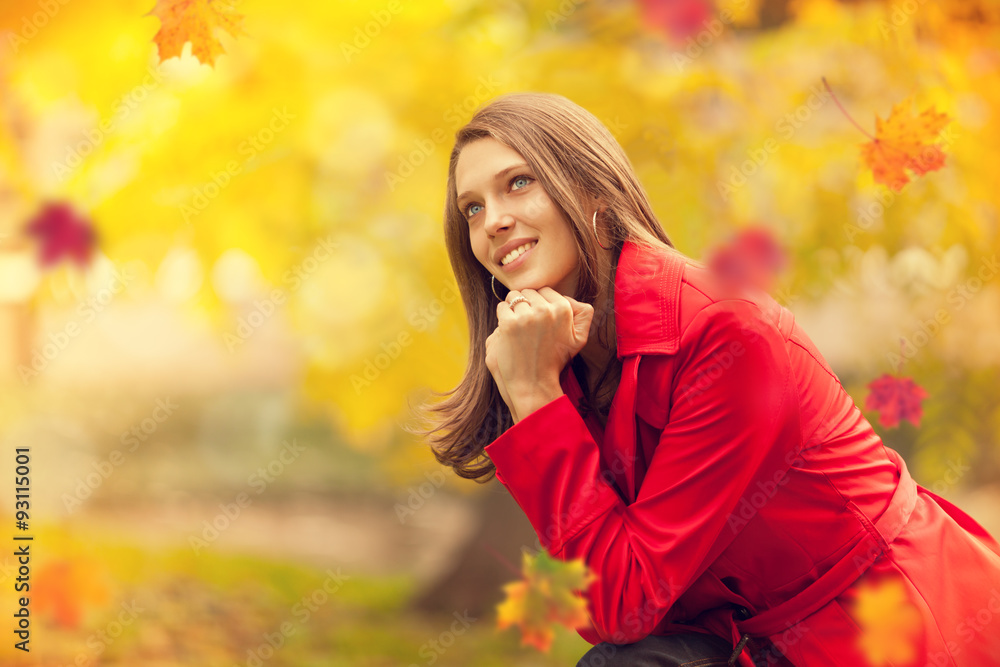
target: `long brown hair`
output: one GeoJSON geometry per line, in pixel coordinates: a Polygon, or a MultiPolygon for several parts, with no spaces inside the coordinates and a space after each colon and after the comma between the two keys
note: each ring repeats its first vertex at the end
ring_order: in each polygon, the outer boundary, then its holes
{"type": "MultiPolygon", "coordinates": [[[[432,396],[447,398],[439,403],[426,402],[415,411],[425,414],[433,426],[428,429],[404,428],[411,433],[427,437],[438,462],[453,467],[457,475],[486,483],[496,471],[483,449],[514,423],[485,362],[485,340],[498,326],[490,273],[476,258],[471,249],[468,224],[457,205],[455,173],[460,152],[469,142],[489,137],[518,152],[530,166],[545,191],[574,229],[581,270],[575,299],[595,306],[594,323],[603,334],[609,316],[612,320],[615,271],[624,239],[658,248],[675,248],[656,217],[626,154],[610,132],[595,116],[560,94],[532,92],[502,94],[477,110],[471,120],[456,132],[456,141],[450,157],[444,216],[444,239],[466,311],[469,325],[469,357],[466,372],[458,386],[448,392],[431,392],[432,396]],[[611,257],[600,248],[584,203],[586,197],[597,198],[603,207],[597,221],[602,244],[613,247],[611,257]]],[[[585,404],[605,417],[611,400],[598,404],[595,397],[617,388],[621,367],[614,337],[599,336],[599,341],[612,355],[593,388],[584,386],[585,404]]],[[[503,299],[508,289],[496,280],[497,292],[503,299]]],[[[579,372],[579,355],[574,360],[574,372],[579,372]]]]}

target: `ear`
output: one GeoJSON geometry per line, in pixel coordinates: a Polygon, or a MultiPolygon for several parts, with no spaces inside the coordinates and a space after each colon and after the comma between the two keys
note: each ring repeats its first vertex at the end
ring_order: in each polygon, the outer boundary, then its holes
{"type": "Polygon", "coordinates": [[[586,209],[588,220],[592,218],[596,209],[599,217],[609,208],[606,202],[600,199],[599,195],[593,195],[589,204],[586,209]]]}

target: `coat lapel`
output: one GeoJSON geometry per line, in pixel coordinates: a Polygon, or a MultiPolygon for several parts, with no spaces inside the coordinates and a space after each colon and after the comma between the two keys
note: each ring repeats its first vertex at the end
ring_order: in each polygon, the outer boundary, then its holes
{"type": "MultiPolygon", "coordinates": [[[[686,258],[676,251],[654,249],[625,241],[616,270],[615,287],[615,316],[617,355],[622,361],[622,373],[599,445],[603,464],[610,472],[625,501],[631,504],[637,498],[636,469],[638,448],[636,414],[638,388],[638,365],[643,354],[674,354],[679,346],[679,291],[686,258]]],[[[559,380],[576,405],[583,392],[568,364],[559,380]]],[[[600,434],[599,424],[596,420],[587,423],[596,439],[600,434]]]]}
{"type": "Polygon", "coordinates": [[[625,240],[617,265],[615,280],[615,318],[617,355],[622,361],[621,379],[610,409],[601,448],[602,460],[629,504],[637,498],[636,480],[637,447],[636,402],[638,391],[638,367],[642,354],[673,354],[679,348],[679,291],[686,258],[677,251],[654,249],[625,240]]]}
{"type": "Polygon", "coordinates": [[[637,445],[636,436],[635,408],[637,389],[639,355],[633,355],[624,359],[620,382],[610,408],[601,450],[603,461],[607,469],[612,471],[617,485],[625,495],[626,502],[631,503],[636,499],[635,477],[636,449],[637,445]]]}

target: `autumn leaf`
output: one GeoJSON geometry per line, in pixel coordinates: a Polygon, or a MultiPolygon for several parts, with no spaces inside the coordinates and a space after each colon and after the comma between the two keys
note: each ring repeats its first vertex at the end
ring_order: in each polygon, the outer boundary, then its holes
{"type": "Polygon", "coordinates": [[[767,291],[778,273],[782,270],[787,263],[786,253],[768,229],[761,227],[752,227],[743,230],[729,243],[712,251],[708,260],[709,268],[724,278],[741,285],[749,285],[767,291]]]}
{"type": "Polygon", "coordinates": [[[84,610],[92,606],[100,606],[108,602],[109,592],[101,577],[95,576],[95,563],[85,562],[78,559],[62,559],[47,563],[38,571],[33,588],[32,605],[38,613],[49,616],[58,627],[75,628],[79,626],[84,610]]]}
{"type": "Polygon", "coordinates": [[[865,401],[865,410],[879,410],[879,422],[887,428],[893,428],[897,426],[901,419],[907,419],[918,427],[922,414],[921,401],[928,396],[927,391],[915,383],[911,377],[897,377],[886,373],[867,384],[870,391],[865,401]]]}
{"type": "Polygon", "coordinates": [[[885,184],[898,193],[910,179],[907,170],[916,175],[923,175],[930,171],[940,170],[944,165],[946,156],[938,142],[939,135],[951,120],[947,114],[936,112],[933,106],[922,111],[915,117],[910,113],[913,99],[907,98],[893,107],[887,119],[883,120],[876,115],[876,131],[874,137],[857,123],[842,105],[824,77],[822,82],[844,115],[863,133],[872,140],[861,145],[862,157],[866,165],[873,170],[874,182],[885,184]]]}
{"type": "Polygon", "coordinates": [[[521,646],[531,645],[543,652],[548,652],[554,636],[554,624],[561,624],[570,628],[577,628],[589,624],[585,600],[574,592],[586,588],[595,578],[581,559],[562,561],[550,557],[543,549],[535,558],[525,551],[523,557],[522,580],[506,584],[503,588],[507,596],[497,607],[497,627],[502,630],[516,624],[521,630],[521,646]]]}
{"type": "Polygon", "coordinates": [[[866,164],[872,169],[875,182],[887,185],[897,192],[910,180],[907,169],[917,175],[940,169],[945,165],[945,154],[938,143],[938,136],[951,119],[946,114],[936,112],[933,107],[924,110],[914,118],[910,112],[912,101],[908,98],[901,103],[894,105],[888,118],[884,121],[876,115],[876,132],[873,141],[862,144],[862,156],[866,164]]]}
{"type": "Polygon", "coordinates": [[[44,266],[55,264],[64,256],[70,257],[82,266],[90,262],[96,239],[96,234],[89,220],[77,214],[69,204],[62,202],[46,204],[42,209],[28,224],[26,231],[28,235],[36,237],[40,244],[40,263],[44,266]]]}
{"type": "Polygon", "coordinates": [[[190,40],[192,47],[192,54],[202,63],[213,65],[217,56],[225,52],[214,34],[215,29],[221,28],[234,37],[245,33],[242,29],[243,15],[238,13],[228,4],[222,0],[158,0],[156,5],[148,15],[156,15],[160,20],[162,25],[152,40],[157,44],[160,61],[182,54],[184,44],[190,40]]]}
{"type": "Polygon", "coordinates": [[[909,599],[903,582],[898,579],[888,579],[880,583],[867,583],[859,585],[857,596],[854,601],[854,616],[861,630],[859,642],[861,650],[872,667],[891,665],[898,667],[914,664],[917,657],[917,650],[922,627],[920,613],[909,599]]]}
{"type": "Polygon", "coordinates": [[[712,5],[708,0],[640,0],[640,6],[643,22],[677,39],[682,40],[699,32],[705,30],[712,17],[712,5]]]}

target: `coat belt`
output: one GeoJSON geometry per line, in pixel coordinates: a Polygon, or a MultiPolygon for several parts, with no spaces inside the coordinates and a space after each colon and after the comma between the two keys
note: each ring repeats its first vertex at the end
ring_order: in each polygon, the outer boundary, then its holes
{"type": "Polygon", "coordinates": [[[803,590],[785,602],[744,620],[733,619],[740,633],[758,637],[765,637],[785,631],[825,605],[847,589],[881,556],[886,552],[907,522],[915,506],[917,497],[917,485],[910,475],[903,459],[893,450],[886,448],[886,453],[897,465],[900,477],[887,508],[877,520],[872,521],[850,500],[845,509],[856,516],[866,529],[861,538],[847,554],[836,562],[831,568],[803,590]]]}

